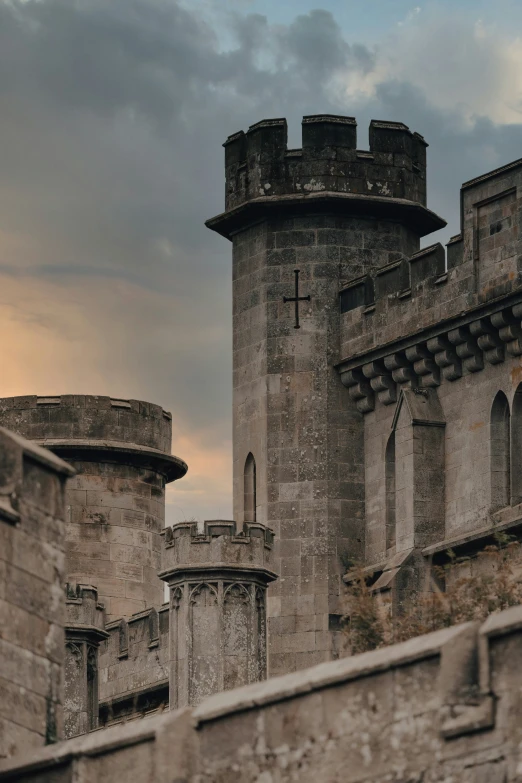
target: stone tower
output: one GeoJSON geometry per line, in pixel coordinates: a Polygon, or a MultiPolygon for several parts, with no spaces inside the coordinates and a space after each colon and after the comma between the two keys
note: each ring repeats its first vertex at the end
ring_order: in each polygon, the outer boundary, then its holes
{"type": "Polygon", "coordinates": [[[85,395],[52,397],[27,396],[0,400],[0,424],[48,448],[71,464],[78,473],[67,485],[68,521],[66,528],[66,581],[72,583],[93,585],[97,588],[99,601],[105,606],[107,620],[127,616],[151,606],[160,606],[163,600],[163,585],[157,574],[160,566],[160,535],[164,526],[164,485],[183,476],[188,468],[183,461],[171,455],[171,415],[158,406],[146,402],[85,395]]]}
{"type": "Polygon", "coordinates": [[[211,694],[266,679],[266,587],[276,576],[272,569],[272,531],[259,524],[246,522],[239,533],[235,522],[215,520],[204,522],[204,532],[200,535],[195,524],[181,523],[165,530],[162,578],[169,584],[170,628],[170,709],[197,704],[211,694]]]}
{"type": "MultiPolygon", "coordinates": [[[[287,124],[284,119],[264,120],[228,138],[225,143],[226,211],[207,222],[207,226],[233,242],[234,413],[234,513],[236,520],[267,524],[276,532],[275,569],[281,577],[269,590],[269,671],[272,676],[314,664],[338,655],[341,579],[349,564],[364,555],[365,540],[364,505],[364,432],[362,412],[353,403],[357,390],[348,393],[335,366],[340,356],[340,312],[355,305],[371,305],[375,298],[368,288],[377,270],[381,296],[385,294],[387,281],[401,275],[406,260],[419,250],[420,238],[446,224],[426,207],[426,141],[401,123],[371,121],[368,152],[357,150],[355,119],[347,117],[317,115],[303,118],[301,149],[287,149],[287,124]],[[351,287],[339,295],[348,280],[351,287]]],[[[354,379],[386,395],[387,377],[375,376],[354,379]]],[[[378,322],[382,342],[386,342],[385,322],[378,322]]]]}

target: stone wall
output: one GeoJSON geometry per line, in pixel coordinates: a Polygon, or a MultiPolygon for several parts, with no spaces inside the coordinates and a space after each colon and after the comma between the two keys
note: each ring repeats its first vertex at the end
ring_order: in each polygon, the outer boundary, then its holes
{"type": "MultiPolygon", "coordinates": [[[[340,350],[341,370],[356,364],[358,357],[368,357],[367,361],[380,359],[375,352],[380,351],[383,359],[387,348],[400,340],[404,343],[401,350],[406,351],[408,337],[420,339],[422,332],[464,314],[468,317],[465,326],[482,316],[481,306],[520,291],[522,281],[520,263],[520,241],[519,234],[521,198],[517,197],[522,179],[522,163],[516,162],[465,183],[461,190],[461,233],[452,238],[447,246],[447,263],[442,245],[433,245],[415,254],[403,264],[390,264],[366,281],[366,300],[361,302],[358,292],[363,283],[360,279],[346,280],[346,290],[355,289],[341,316],[341,345],[340,350]]],[[[484,334],[476,327],[467,338],[475,341],[484,334]]],[[[500,337],[500,346],[508,344],[518,335],[500,337]]],[[[456,333],[449,341],[452,346],[464,345],[456,333]]],[[[468,354],[461,348],[460,359],[471,359],[473,346],[468,354]]],[[[433,343],[432,356],[440,352],[433,343]]],[[[436,328],[425,340],[437,335],[436,328]]],[[[486,317],[492,313],[485,308],[486,317]]]]}
{"type": "Polygon", "coordinates": [[[26,753],[33,748],[63,737],[63,685],[65,598],[63,588],[65,565],[64,539],[65,480],[75,472],[65,463],[49,452],[0,427],[0,757],[26,753]]]}
{"type": "Polygon", "coordinates": [[[137,783],[289,783],[298,780],[302,783],[405,783],[519,783],[522,779],[522,677],[519,662],[522,652],[522,607],[516,607],[491,617],[481,626],[469,623],[440,631],[385,649],[319,665],[303,671],[210,697],[193,711],[187,709],[116,727],[43,750],[33,756],[0,764],[0,780],[33,783],[79,779],[87,783],[109,778],[115,783],[126,783],[130,776],[137,783]]]}
{"type": "Polygon", "coordinates": [[[170,453],[172,423],[171,414],[154,404],[136,400],[125,400],[104,396],[86,395],[32,396],[4,398],[0,401],[0,410],[3,425],[31,440],[41,441],[78,440],[102,440],[132,443],[170,453]]]}
{"type": "Polygon", "coordinates": [[[151,608],[126,618],[110,622],[105,626],[109,637],[100,645],[99,666],[100,725],[107,726],[135,716],[142,716],[169,707],[169,624],[168,603],[157,609],[151,608]]]}
{"type": "Polygon", "coordinates": [[[519,228],[521,201],[515,196],[522,180],[522,164],[516,162],[464,184],[461,191],[462,232],[448,244],[447,270],[442,246],[432,246],[399,265],[389,266],[364,280],[365,301],[357,297],[363,283],[359,280],[341,292],[341,351],[339,371],[352,399],[364,416],[365,490],[365,562],[379,571],[399,553],[406,553],[416,547],[427,557],[436,556],[451,546],[470,546],[475,538],[475,552],[492,532],[502,530],[518,534],[522,519],[519,446],[522,363],[522,303],[519,228]],[[398,413],[402,393],[410,390],[430,396],[439,408],[439,446],[434,446],[434,432],[422,434],[421,420],[413,421],[411,448],[399,443],[398,413]],[[391,499],[389,481],[390,460],[386,456],[392,447],[397,451],[392,468],[396,472],[406,457],[419,465],[404,477],[393,477],[395,534],[390,537],[388,518],[391,499]],[[409,514],[417,534],[405,539],[399,528],[409,514]],[[429,471],[420,467],[420,454],[424,453],[439,482],[428,482],[429,471]],[[494,401],[503,410],[500,430],[494,420],[494,401]]]}

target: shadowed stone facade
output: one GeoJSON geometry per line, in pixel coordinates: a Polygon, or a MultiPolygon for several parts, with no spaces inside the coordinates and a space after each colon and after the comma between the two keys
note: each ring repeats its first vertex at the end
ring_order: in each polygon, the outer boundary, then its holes
{"type": "Polygon", "coordinates": [[[0,757],[22,754],[31,749],[63,738],[63,695],[62,684],[65,647],[65,600],[63,587],[65,574],[64,532],[65,528],[65,480],[75,474],[71,467],[51,453],[0,427],[0,757]]]}

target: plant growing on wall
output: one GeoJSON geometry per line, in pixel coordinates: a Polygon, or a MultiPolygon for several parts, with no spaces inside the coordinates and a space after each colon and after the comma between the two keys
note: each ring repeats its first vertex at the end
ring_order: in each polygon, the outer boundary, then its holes
{"type": "Polygon", "coordinates": [[[447,552],[448,562],[441,566],[434,566],[429,592],[422,593],[418,596],[414,607],[392,614],[390,601],[386,594],[375,593],[367,582],[367,576],[361,567],[355,565],[349,573],[351,578],[348,588],[347,600],[349,609],[344,618],[344,625],[352,654],[375,649],[449,626],[473,620],[483,620],[489,615],[522,603],[522,583],[516,567],[522,553],[520,542],[505,534],[496,534],[494,543],[476,554],[474,558],[456,556],[452,549],[447,552]],[[445,585],[445,589],[440,588],[439,583],[445,585]]]}

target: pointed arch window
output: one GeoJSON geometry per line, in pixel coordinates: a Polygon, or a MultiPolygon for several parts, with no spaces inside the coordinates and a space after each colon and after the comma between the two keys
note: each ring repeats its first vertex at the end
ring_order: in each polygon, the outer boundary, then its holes
{"type": "Polygon", "coordinates": [[[511,428],[509,404],[504,392],[498,392],[494,400],[491,411],[490,428],[490,464],[491,486],[491,509],[497,509],[504,508],[510,504],[511,488],[511,450],[510,446],[511,434],[511,428]]]}
{"type": "Polygon", "coordinates": [[[385,455],[385,490],[386,496],[385,500],[386,522],[386,549],[388,550],[396,545],[396,471],[395,448],[395,431],[393,431],[388,440],[385,455]]]}
{"type": "Polygon", "coordinates": [[[522,503],[522,384],[520,384],[515,393],[513,400],[511,422],[511,440],[510,463],[510,473],[511,485],[510,500],[512,505],[517,505],[522,503]]]}
{"type": "Polygon", "coordinates": [[[252,453],[249,453],[245,461],[244,476],[244,521],[256,522],[256,465],[254,457],[252,453]]]}

